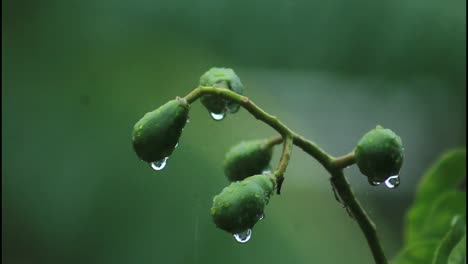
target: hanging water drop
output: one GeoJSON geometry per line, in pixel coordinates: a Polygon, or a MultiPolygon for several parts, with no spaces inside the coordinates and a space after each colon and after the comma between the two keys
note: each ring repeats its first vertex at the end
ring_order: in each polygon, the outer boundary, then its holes
{"type": "Polygon", "coordinates": [[[373,186],[377,186],[381,184],[381,182],[376,181],[369,179],[368,180],[369,184],[373,186]]]}
{"type": "Polygon", "coordinates": [[[190,121],[189,117],[188,119],[187,117],[186,123],[189,123],[190,121]]]}
{"type": "Polygon", "coordinates": [[[164,169],[165,165],[166,167],[168,157],[166,157],[161,160],[157,161],[151,163],[151,166],[153,169],[158,171],[164,169]]]}
{"type": "Polygon", "coordinates": [[[264,213],[261,214],[257,216],[258,218],[258,220],[263,220],[264,218],[264,213]]]}
{"type": "Polygon", "coordinates": [[[390,176],[385,182],[386,186],[391,189],[398,187],[399,183],[400,185],[400,180],[398,175],[393,175],[395,176],[390,176]]]}
{"type": "Polygon", "coordinates": [[[213,119],[217,121],[219,121],[223,119],[224,119],[225,115],[225,113],[223,112],[218,114],[216,113],[211,112],[210,114],[213,119]]]}
{"type": "Polygon", "coordinates": [[[245,243],[249,241],[251,237],[252,233],[251,229],[249,229],[241,233],[235,234],[233,235],[237,242],[241,243],[245,243]]]}

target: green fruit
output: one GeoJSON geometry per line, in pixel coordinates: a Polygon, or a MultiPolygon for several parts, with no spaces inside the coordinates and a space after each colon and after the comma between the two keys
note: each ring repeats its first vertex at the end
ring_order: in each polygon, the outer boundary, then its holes
{"type": "Polygon", "coordinates": [[[269,146],[267,138],[262,140],[255,140],[243,142],[240,143],[231,148],[226,154],[224,164],[224,170],[225,174],[230,181],[240,181],[252,175],[259,174],[268,167],[272,157],[273,152],[273,148],[270,144],[269,146]]]}
{"type": "MultiPolygon", "coordinates": [[[[244,88],[239,78],[233,70],[229,68],[211,68],[200,77],[200,86],[215,86],[219,88],[223,88],[228,89],[234,92],[239,94],[243,94],[244,88]]],[[[234,113],[238,111],[240,107],[240,105],[225,99],[223,97],[215,95],[205,95],[200,98],[202,104],[207,108],[210,113],[218,114],[222,114],[226,112],[234,113]]]]}
{"type": "Polygon", "coordinates": [[[401,138],[389,129],[385,129],[378,125],[376,128],[366,133],[358,143],[355,152],[356,161],[361,173],[367,176],[370,182],[380,183],[386,180],[391,176],[398,175],[403,162],[403,148],[401,138]]]}
{"type": "Polygon", "coordinates": [[[140,159],[149,163],[162,160],[167,157],[170,156],[179,140],[180,136],[188,118],[189,106],[184,99],[179,98],[170,101],[153,111],[145,114],[134,126],[132,140],[134,149],[137,155],[140,159]]]}
{"type": "Polygon", "coordinates": [[[211,214],[217,227],[233,234],[241,233],[253,227],[261,217],[275,187],[275,179],[273,174],[262,174],[249,177],[242,181],[232,183],[223,189],[221,193],[217,195],[213,198],[213,205],[211,209],[211,214]]]}

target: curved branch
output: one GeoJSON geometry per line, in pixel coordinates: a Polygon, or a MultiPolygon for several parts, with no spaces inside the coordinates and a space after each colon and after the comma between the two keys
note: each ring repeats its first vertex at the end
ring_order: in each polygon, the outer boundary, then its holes
{"type": "Polygon", "coordinates": [[[342,169],[347,167],[355,163],[355,157],[353,152],[338,158],[334,158],[319,147],[315,143],[304,138],[290,129],[285,125],[275,116],[269,114],[255,104],[246,97],[238,94],[228,89],[222,88],[200,86],[192,91],[185,98],[190,105],[200,97],[207,94],[216,95],[235,102],[239,104],[257,119],[262,121],[274,129],[285,139],[282,157],[278,169],[274,172],[278,180],[278,187],[277,191],[279,194],[283,178],[283,174],[289,161],[292,144],[297,146],[314,158],[332,175],[331,180],[339,195],[358,223],[365,236],[373,255],[376,264],[387,264],[386,258],[376,233],[375,225],[368,216],[357,200],[343,174],[342,169]]]}
{"type": "Polygon", "coordinates": [[[358,201],[355,197],[351,189],[349,184],[345,178],[341,169],[333,172],[331,180],[339,195],[344,204],[349,208],[350,212],[355,219],[358,223],[367,240],[369,246],[373,255],[376,264],[388,264],[385,255],[381,246],[377,235],[375,225],[369,217],[358,201]]]}
{"type": "Polygon", "coordinates": [[[211,87],[200,86],[184,97],[189,104],[193,103],[195,101],[200,97],[208,94],[221,96],[239,104],[257,119],[264,122],[275,130],[284,137],[291,136],[294,144],[313,157],[319,162],[328,170],[332,169],[331,164],[333,157],[328,154],[320,148],[314,143],[304,138],[290,129],[285,125],[275,116],[269,114],[254,103],[247,97],[238,94],[228,89],[211,87]]]}

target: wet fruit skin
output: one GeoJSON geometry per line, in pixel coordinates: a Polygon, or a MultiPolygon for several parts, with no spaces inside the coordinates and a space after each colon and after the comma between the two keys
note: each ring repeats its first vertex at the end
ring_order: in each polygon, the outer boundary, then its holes
{"type": "Polygon", "coordinates": [[[389,129],[386,129],[380,126],[374,129],[365,134],[358,143],[355,152],[356,162],[362,174],[366,175],[372,182],[382,182],[391,176],[398,175],[403,162],[403,147],[401,138],[389,129]]]}
{"type": "Polygon", "coordinates": [[[220,194],[216,195],[213,199],[213,205],[211,209],[211,213],[213,220],[217,227],[233,234],[241,233],[254,226],[263,214],[264,208],[273,192],[274,188],[274,176],[271,174],[262,174],[249,177],[243,181],[235,182],[224,188],[220,194]]]}
{"type": "Polygon", "coordinates": [[[226,154],[224,165],[224,170],[225,174],[230,181],[240,181],[252,175],[260,174],[260,173],[267,168],[271,160],[273,152],[273,147],[267,145],[268,141],[269,140],[264,139],[260,140],[254,140],[242,142],[231,148],[226,154]]]}
{"type": "Polygon", "coordinates": [[[183,129],[188,119],[189,107],[183,99],[179,98],[170,101],[153,111],[145,114],[134,126],[132,138],[133,147],[138,157],[142,160],[150,163],[156,161],[162,160],[166,157],[170,156],[179,140],[183,129]]]}
{"type": "MultiPolygon", "coordinates": [[[[201,76],[199,84],[202,86],[215,86],[219,88],[223,88],[231,90],[236,93],[243,94],[244,87],[239,78],[233,70],[229,68],[212,68],[201,76]]],[[[227,111],[231,113],[234,113],[238,111],[240,107],[240,105],[225,99],[220,96],[212,95],[205,95],[200,98],[201,103],[206,107],[209,112],[216,114],[221,114],[227,111]]]]}

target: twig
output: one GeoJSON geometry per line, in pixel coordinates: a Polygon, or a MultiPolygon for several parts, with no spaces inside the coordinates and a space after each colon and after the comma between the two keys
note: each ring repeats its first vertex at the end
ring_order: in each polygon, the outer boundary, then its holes
{"type": "MultiPolygon", "coordinates": [[[[331,180],[333,185],[347,208],[355,218],[364,234],[373,255],[376,264],[387,264],[386,258],[377,236],[375,225],[357,200],[343,174],[342,170],[347,167],[355,164],[355,157],[353,152],[337,158],[332,157],[313,142],[306,139],[293,131],[285,125],[275,116],[269,114],[255,104],[247,97],[238,94],[228,89],[201,86],[196,88],[185,97],[186,101],[190,104],[203,95],[217,95],[239,104],[257,119],[267,124],[279,133],[284,140],[283,150],[279,165],[275,173],[278,185],[277,192],[279,193],[284,179],[283,175],[289,161],[292,147],[293,144],[297,146],[317,160],[331,175],[331,180]]],[[[279,139],[274,142],[278,143],[279,139]]]]}

